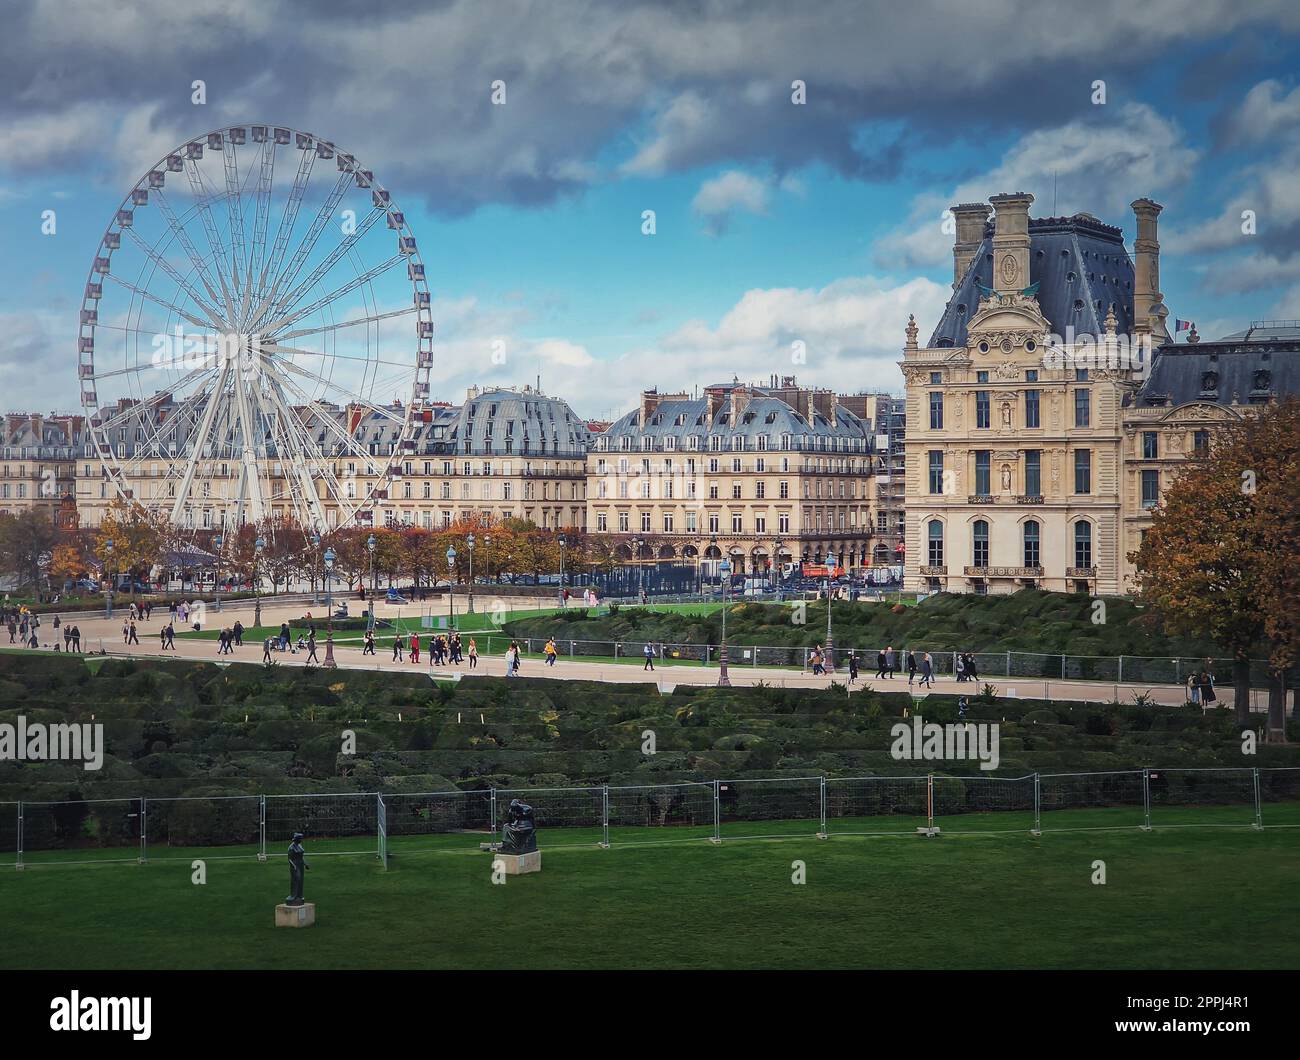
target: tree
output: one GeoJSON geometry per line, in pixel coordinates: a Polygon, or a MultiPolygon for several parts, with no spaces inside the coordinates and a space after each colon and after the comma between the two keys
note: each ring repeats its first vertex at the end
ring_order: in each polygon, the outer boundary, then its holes
{"type": "Polygon", "coordinates": [[[87,567],[85,550],[83,544],[78,537],[72,536],[56,544],[53,549],[48,571],[50,578],[62,581],[70,581],[81,577],[86,573],[87,567]]]}
{"type": "Polygon", "coordinates": [[[49,562],[49,555],[57,542],[58,534],[45,512],[37,509],[30,509],[13,516],[6,516],[0,519],[0,569],[15,575],[19,586],[40,584],[43,566],[49,562]]]}
{"type": "Polygon", "coordinates": [[[1133,555],[1142,596],[1172,632],[1209,635],[1232,652],[1234,695],[1238,723],[1249,726],[1250,652],[1267,649],[1273,681],[1269,715],[1270,735],[1279,738],[1284,728],[1284,675],[1297,658],[1297,622],[1293,612],[1298,590],[1295,557],[1300,554],[1300,527],[1297,479],[1300,474],[1300,401],[1291,398],[1216,433],[1207,455],[1189,461],[1166,492],[1140,548],[1133,555]]]}
{"type": "Polygon", "coordinates": [[[93,549],[106,576],[118,574],[130,574],[133,584],[138,579],[146,576],[161,555],[166,534],[162,521],[151,514],[139,503],[119,497],[113,500],[97,528],[93,549]],[[112,552],[107,548],[111,540],[112,552]]]}

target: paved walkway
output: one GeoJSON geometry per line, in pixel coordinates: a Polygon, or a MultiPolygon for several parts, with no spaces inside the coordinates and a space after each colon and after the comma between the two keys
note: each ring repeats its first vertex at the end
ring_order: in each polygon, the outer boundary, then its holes
{"type": "MultiPolygon", "coordinates": [[[[521,677],[625,683],[654,683],[665,693],[677,686],[709,686],[718,683],[718,665],[668,664],[658,660],[654,673],[644,670],[640,660],[623,663],[574,661],[562,656],[553,668],[538,654],[524,657],[521,677]]],[[[150,622],[138,622],[139,645],[124,646],[121,629],[127,610],[116,606],[113,620],[105,619],[102,612],[63,615],[81,628],[83,646],[94,652],[102,648],[111,655],[161,656],[218,662],[216,641],[177,636],[175,651],[162,652],[158,633],[169,617],[166,610],[156,610],[150,622]]],[[[1182,685],[1149,685],[989,676],[987,680],[1005,697],[1084,702],[1132,701],[1135,694],[1150,694],[1157,703],[1177,706],[1186,700],[1182,685]]],[[[459,676],[505,676],[505,661],[502,655],[482,656],[475,670],[467,665],[431,670],[425,650],[419,666],[391,660],[391,636],[382,636],[377,656],[362,656],[360,642],[335,643],[334,661],[342,668],[428,673],[434,679],[455,679],[459,676]]],[[[847,673],[842,667],[835,675],[815,676],[807,672],[731,662],[728,669],[732,685],[763,684],[780,687],[824,687],[832,681],[847,682],[847,673]]],[[[279,604],[272,600],[262,604],[262,625],[272,627],[310,612],[323,627],[326,608],[299,603],[279,604]]],[[[251,627],[254,609],[250,601],[227,602],[220,613],[208,606],[205,629],[218,628],[238,620],[251,627]]],[[[446,615],[446,600],[400,605],[379,602],[376,613],[381,619],[412,618],[428,612],[446,615]]],[[[938,678],[929,690],[913,685],[912,695],[977,693],[984,683],[959,683],[951,678],[938,678]]],[[[476,612],[498,605],[505,610],[523,610],[545,605],[534,598],[476,596],[476,612]]],[[[906,676],[881,681],[864,672],[854,690],[908,691],[906,676]]],[[[218,661],[262,662],[262,643],[249,641],[218,661]]],[[[306,650],[274,656],[280,665],[305,665],[306,650]]],[[[50,617],[43,617],[42,640],[50,640],[50,617]]],[[[361,602],[350,598],[349,605],[355,618],[361,614],[361,602]]],[[[1258,691],[1255,709],[1266,710],[1265,692],[1258,691]]],[[[318,644],[318,659],[325,659],[323,631],[318,644]]],[[[457,614],[463,614],[465,599],[457,598],[457,614]]],[[[427,636],[422,636],[422,648],[427,646],[427,636]]],[[[355,631],[341,636],[359,637],[355,631]]]]}

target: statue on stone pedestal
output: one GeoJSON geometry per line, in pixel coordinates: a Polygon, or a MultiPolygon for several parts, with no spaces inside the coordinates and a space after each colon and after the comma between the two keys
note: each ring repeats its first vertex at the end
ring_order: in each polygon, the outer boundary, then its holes
{"type": "Polygon", "coordinates": [[[301,842],[304,837],[302,833],[294,833],[291,844],[288,849],[288,857],[290,869],[291,893],[284,904],[290,906],[300,906],[304,904],[303,890],[304,886],[304,874],[308,867],[305,861],[305,852],[301,842]]]}
{"type": "Polygon", "coordinates": [[[533,808],[517,798],[510,803],[503,826],[500,852],[510,854],[525,854],[538,850],[533,808]]]}

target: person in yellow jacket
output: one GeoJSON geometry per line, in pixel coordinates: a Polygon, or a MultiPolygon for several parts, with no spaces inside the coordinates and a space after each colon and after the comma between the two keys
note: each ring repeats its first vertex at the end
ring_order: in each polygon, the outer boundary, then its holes
{"type": "Polygon", "coordinates": [[[554,640],[552,638],[547,641],[544,650],[547,664],[554,667],[558,653],[554,640]]]}

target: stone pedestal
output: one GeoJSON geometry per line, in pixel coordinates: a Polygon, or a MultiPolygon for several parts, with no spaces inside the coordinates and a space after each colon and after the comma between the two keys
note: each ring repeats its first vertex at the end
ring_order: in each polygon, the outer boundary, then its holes
{"type": "Polygon", "coordinates": [[[501,861],[505,875],[518,875],[541,871],[541,853],[539,849],[525,854],[512,854],[497,852],[493,859],[501,861]]]}
{"type": "Polygon", "coordinates": [[[275,907],[275,927],[304,928],[314,926],[316,915],[316,907],[314,903],[307,903],[297,906],[292,906],[282,903],[275,907]]]}

